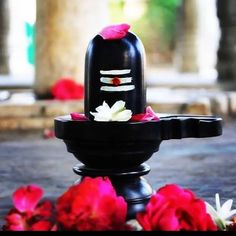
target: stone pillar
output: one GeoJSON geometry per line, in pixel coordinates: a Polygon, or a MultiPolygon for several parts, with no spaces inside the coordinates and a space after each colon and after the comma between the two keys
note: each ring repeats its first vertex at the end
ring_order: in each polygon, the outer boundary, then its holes
{"type": "Polygon", "coordinates": [[[197,53],[197,25],[198,19],[196,0],[183,0],[181,6],[179,10],[179,14],[177,18],[178,19],[177,36],[178,40],[177,38],[176,61],[177,67],[180,72],[198,72],[197,53]]]}
{"type": "Polygon", "coordinates": [[[39,98],[46,98],[50,96],[50,87],[59,79],[66,76],[73,77],[78,82],[84,83],[84,66],[85,52],[88,44],[92,37],[100,31],[107,24],[108,18],[108,0],[101,0],[97,1],[91,0],[37,0],[36,34],[36,54],[35,85],[34,87],[36,96],[39,98]]]}
{"type": "Polygon", "coordinates": [[[218,80],[222,88],[226,90],[236,90],[236,0],[217,0],[217,14],[219,19],[221,31],[221,35],[218,52],[217,68],[218,74],[218,80]]]}
{"type": "Polygon", "coordinates": [[[0,74],[9,74],[9,54],[8,45],[9,25],[10,24],[9,17],[9,4],[8,0],[0,0],[0,74]]]}

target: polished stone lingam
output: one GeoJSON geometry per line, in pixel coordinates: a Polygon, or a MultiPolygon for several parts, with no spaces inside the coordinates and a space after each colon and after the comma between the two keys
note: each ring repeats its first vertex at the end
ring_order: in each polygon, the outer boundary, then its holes
{"type": "Polygon", "coordinates": [[[198,116],[178,115],[162,116],[155,120],[135,121],[128,120],[122,121],[110,119],[109,121],[96,120],[93,115],[95,110],[100,111],[99,107],[105,102],[111,107],[118,101],[122,101],[126,104],[125,108],[132,112],[133,115],[145,112],[146,104],[146,91],[144,81],[144,71],[145,55],[142,43],[138,37],[129,31],[129,26],[125,24],[106,27],[102,32],[94,37],[89,44],[87,51],[85,63],[85,116],[89,119],[85,120],[73,120],[70,115],[62,116],[55,118],[55,133],[57,138],[61,139],[65,142],[68,152],[72,153],[80,162],[73,169],[75,173],[83,177],[86,176],[94,177],[99,176],[108,176],[111,180],[118,194],[123,196],[128,204],[128,219],[134,218],[137,212],[142,211],[153,193],[152,188],[143,176],[149,173],[150,167],[145,163],[154,153],[158,151],[162,140],[189,138],[187,137],[202,138],[217,136],[222,134],[222,118],[211,116],[198,116]]]}

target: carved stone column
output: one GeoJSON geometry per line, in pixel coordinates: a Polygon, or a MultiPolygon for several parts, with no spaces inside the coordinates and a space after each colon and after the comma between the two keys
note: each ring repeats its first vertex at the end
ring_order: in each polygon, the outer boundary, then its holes
{"type": "Polygon", "coordinates": [[[108,14],[108,4],[107,0],[101,0],[97,1],[91,0],[37,0],[36,36],[36,55],[35,92],[38,98],[47,98],[50,94],[50,87],[59,79],[64,76],[72,77],[77,81],[83,83],[84,79],[84,64],[85,52],[90,39],[103,27],[107,24],[108,14]]]}
{"type": "Polygon", "coordinates": [[[218,52],[217,70],[218,72],[218,80],[222,88],[226,90],[236,90],[236,0],[217,0],[217,14],[219,19],[221,31],[221,35],[218,52]]]}
{"type": "Polygon", "coordinates": [[[9,72],[9,57],[8,42],[9,26],[10,23],[9,18],[9,5],[8,0],[1,0],[0,3],[0,74],[8,74],[9,72]]]}
{"type": "Polygon", "coordinates": [[[178,22],[177,34],[178,40],[176,54],[176,61],[177,67],[180,72],[198,72],[197,53],[197,21],[198,18],[196,0],[183,0],[181,8],[179,9],[178,22]]]}

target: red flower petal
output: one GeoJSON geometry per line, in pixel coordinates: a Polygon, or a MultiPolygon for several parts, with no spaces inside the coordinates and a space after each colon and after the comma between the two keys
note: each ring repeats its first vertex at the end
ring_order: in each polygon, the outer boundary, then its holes
{"type": "Polygon", "coordinates": [[[34,212],[33,214],[34,216],[39,215],[37,216],[48,218],[52,216],[53,212],[52,213],[53,209],[53,206],[51,202],[47,200],[43,202],[36,207],[34,212]]]}
{"type": "Polygon", "coordinates": [[[25,220],[23,216],[21,214],[17,213],[18,212],[13,210],[5,217],[6,223],[6,224],[3,228],[4,230],[9,231],[22,231],[26,230],[25,225],[25,220]]]}
{"type": "Polygon", "coordinates": [[[34,211],[35,208],[39,201],[43,195],[43,190],[39,187],[35,185],[27,185],[29,186],[24,186],[17,189],[13,194],[13,203],[17,210],[20,212],[34,211]]]}
{"type": "Polygon", "coordinates": [[[24,227],[23,225],[9,225],[9,227],[3,230],[6,231],[27,231],[24,227]]]}
{"type": "Polygon", "coordinates": [[[31,231],[51,231],[51,230],[53,227],[52,223],[48,221],[44,220],[40,220],[42,221],[39,221],[35,223],[31,226],[31,231]]]}
{"type": "Polygon", "coordinates": [[[82,121],[86,121],[89,119],[84,115],[76,112],[72,112],[71,114],[70,112],[71,119],[74,120],[82,121]]]}
{"type": "Polygon", "coordinates": [[[178,218],[177,218],[175,209],[171,208],[167,209],[166,209],[164,213],[160,219],[159,218],[159,222],[161,227],[159,230],[166,231],[178,231],[180,228],[180,226],[178,218]]]}
{"type": "Polygon", "coordinates": [[[146,109],[146,113],[148,113],[152,118],[152,120],[160,120],[160,119],[156,114],[151,107],[152,106],[148,106],[146,109]]]}
{"type": "Polygon", "coordinates": [[[136,122],[143,121],[148,121],[147,118],[146,114],[145,113],[142,113],[133,115],[132,116],[130,121],[136,122]]]}
{"type": "Polygon", "coordinates": [[[143,122],[147,121],[156,120],[156,121],[160,120],[158,116],[155,113],[149,105],[146,109],[146,113],[144,113],[136,114],[132,116],[130,121],[143,122]]]}
{"type": "Polygon", "coordinates": [[[195,197],[194,193],[188,190],[183,189],[178,186],[179,185],[172,184],[168,184],[158,190],[158,194],[165,196],[174,201],[177,199],[181,200],[181,201],[185,202],[194,201],[192,200],[196,198],[195,197]],[[176,194],[173,194],[174,193],[176,194]]]}
{"type": "Polygon", "coordinates": [[[129,28],[130,30],[130,25],[126,24],[119,24],[115,25],[111,25],[104,28],[99,34],[105,40],[115,40],[124,38],[128,32],[129,28]]]}

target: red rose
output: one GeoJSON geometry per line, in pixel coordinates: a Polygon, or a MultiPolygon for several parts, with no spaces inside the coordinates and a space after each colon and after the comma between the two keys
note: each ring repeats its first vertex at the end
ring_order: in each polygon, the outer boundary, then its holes
{"type": "Polygon", "coordinates": [[[51,91],[52,94],[54,98],[61,100],[78,99],[83,99],[84,95],[84,86],[75,82],[75,81],[69,78],[62,78],[56,82],[54,86],[52,86],[51,91]]]}
{"type": "Polygon", "coordinates": [[[146,207],[145,211],[137,214],[137,219],[140,224],[144,230],[161,230],[167,231],[192,230],[205,231],[209,230],[216,231],[217,228],[210,216],[206,211],[206,207],[204,201],[200,199],[195,197],[194,193],[187,189],[183,189],[176,185],[172,184],[173,185],[167,185],[159,189],[151,198],[149,202],[146,207]]]}
{"type": "Polygon", "coordinates": [[[56,207],[57,211],[57,220],[61,225],[63,229],[68,230],[79,230],[83,231],[92,230],[96,231],[101,230],[121,230],[125,228],[126,217],[127,209],[127,204],[123,198],[116,195],[116,193],[109,179],[100,177],[95,178],[85,177],[80,183],[73,186],[68,189],[63,195],[58,198],[56,207]]]}
{"type": "Polygon", "coordinates": [[[13,194],[13,202],[14,206],[9,212],[5,218],[6,223],[3,227],[4,230],[11,231],[35,231],[42,230],[40,231],[56,230],[56,225],[53,225],[52,218],[51,220],[53,207],[50,201],[44,201],[39,203],[43,194],[43,190],[39,187],[35,185],[27,185],[29,186],[24,186],[17,189],[13,194]]]}

